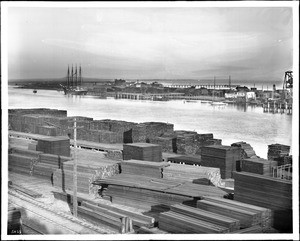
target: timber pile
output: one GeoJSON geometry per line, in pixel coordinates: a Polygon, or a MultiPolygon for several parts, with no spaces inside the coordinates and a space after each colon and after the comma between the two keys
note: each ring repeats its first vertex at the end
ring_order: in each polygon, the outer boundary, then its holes
{"type": "Polygon", "coordinates": [[[214,168],[198,166],[185,165],[173,163],[170,163],[170,165],[163,168],[163,177],[164,179],[175,180],[179,180],[192,182],[201,184],[200,179],[204,178],[209,180],[213,185],[217,186],[221,186],[221,180],[220,169],[218,168],[214,168]]]}
{"type": "Polygon", "coordinates": [[[68,161],[72,160],[71,159],[70,157],[67,157],[49,154],[44,154],[44,153],[39,155],[39,160],[34,166],[33,171],[33,175],[51,180],[53,174],[56,170],[61,168],[63,162],[68,161]]]}
{"type": "Polygon", "coordinates": [[[141,227],[141,228],[137,230],[137,234],[168,234],[168,232],[158,229],[160,228],[155,227],[153,228],[141,227]]]}
{"type": "Polygon", "coordinates": [[[64,156],[70,156],[70,140],[68,137],[64,137],[60,136],[62,137],[54,137],[42,138],[38,140],[37,148],[37,151],[43,151],[41,152],[52,154],[64,156]]]}
{"type": "Polygon", "coordinates": [[[161,146],[153,144],[147,143],[133,143],[131,144],[124,144],[123,147],[123,158],[124,160],[128,160],[132,159],[139,160],[157,162],[161,162],[162,160],[162,151],[161,146]]]}
{"type": "Polygon", "coordinates": [[[237,170],[236,169],[236,161],[239,160],[240,156],[240,149],[239,147],[235,147],[220,145],[213,145],[215,146],[210,146],[202,147],[201,161],[201,165],[204,166],[220,168],[221,174],[222,179],[232,178],[232,172],[237,170]]]}
{"type": "Polygon", "coordinates": [[[170,205],[187,201],[192,201],[205,195],[219,196],[222,197],[227,193],[215,187],[202,185],[181,181],[177,181],[155,178],[137,175],[121,174],[105,179],[93,183],[96,185],[100,185],[101,187],[100,193],[102,197],[110,199],[114,203],[150,210],[151,206],[170,205]]]}
{"type": "Polygon", "coordinates": [[[117,231],[122,234],[125,233],[129,233],[133,231],[133,229],[132,220],[128,217],[119,213],[97,206],[97,205],[86,202],[82,202],[80,207],[79,205],[78,208],[78,214],[82,217],[92,222],[102,226],[103,225],[107,226],[117,231]]]}
{"type": "Polygon", "coordinates": [[[255,205],[253,205],[233,200],[222,198],[206,196],[205,195],[204,200],[205,200],[219,204],[240,209],[242,210],[254,212],[258,214],[258,221],[257,225],[261,226],[264,230],[269,229],[271,226],[272,217],[271,214],[271,210],[267,208],[262,207],[255,205]]]}
{"type": "Polygon", "coordinates": [[[213,201],[207,200],[203,199],[205,200],[201,200],[197,201],[197,207],[206,211],[212,212],[225,216],[236,219],[240,221],[240,227],[243,228],[252,227],[250,226],[258,225],[260,222],[259,215],[257,212],[250,210],[245,210],[241,208],[234,206],[230,206],[224,203],[218,203],[213,201]]]}
{"type": "MultiPolygon", "coordinates": [[[[190,223],[196,220],[201,221],[197,224],[199,225],[198,229],[194,230],[195,233],[202,232],[199,230],[203,230],[203,228],[209,226],[213,228],[207,230],[203,233],[216,233],[215,227],[223,227],[223,232],[232,232],[240,229],[240,221],[236,219],[214,213],[215,212],[209,212],[201,209],[180,204],[176,204],[171,206],[170,207],[169,214],[171,213],[180,214],[185,220],[189,220],[190,223]]],[[[181,221],[179,220],[173,219],[174,215],[165,215],[167,213],[161,213],[159,220],[159,227],[164,230],[177,233],[176,229],[184,229],[181,231],[185,232],[188,226],[181,226],[181,221]]]]}
{"type": "Polygon", "coordinates": [[[149,228],[154,226],[154,218],[144,215],[141,213],[133,211],[123,209],[123,208],[118,207],[106,204],[101,203],[97,203],[97,206],[103,209],[111,211],[128,217],[132,220],[132,224],[137,227],[147,227],[149,228]]]}
{"type": "Polygon", "coordinates": [[[12,148],[10,149],[10,153],[8,156],[8,170],[10,171],[19,173],[32,175],[33,173],[34,165],[38,162],[39,156],[41,152],[34,151],[18,148],[12,148]]]}
{"type": "Polygon", "coordinates": [[[175,139],[174,137],[168,137],[162,136],[164,137],[158,137],[151,139],[151,143],[154,144],[160,145],[162,148],[162,152],[171,152],[171,154],[174,150],[173,149],[174,138],[175,139]]]}
{"type": "Polygon", "coordinates": [[[185,164],[190,165],[201,165],[201,156],[191,156],[183,155],[181,156],[171,157],[166,161],[173,163],[185,164]]]}
{"type": "Polygon", "coordinates": [[[271,144],[273,145],[268,145],[268,160],[276,160],[274,159],[278,158],[285,156],[288,156],[290,151],[290,146],[279,144],[271,144]]]}
{"type": "Polygon", "coordinates": [[[241,171],[246,172],[254,173],[262,175],[272,176],[272,167],[278,166],[276,161],[269,161],[265,159],[261,158],[248,158],[250,159],[245,159],[241,160],[241,167],[240,165],[241,171]]]}
{"type": "Polygon", "coordinates": [[[255,158],[257,157],[255,152],[254,150],[251,146],[251,145],[245,142],[237,142],[232,144],[231,145],[231,146],[236,147],[240,147],[241,149],[240,155],[240,159],[255,158]]]}
{"type": "Polygon", "coordinates": [[[137,160],[130,159],[132,160],[123,161],[121,164],[121,173],[127,174],[140,175],[156,178],[162,178],[163,169],[169,166],[170,164],[163,162],[154,162],[137,160]]]}
{"type": "MultiPolygon", "coordinates": [[[[104,158],[100,159],[98,156],[97,160],[93,160],[93,155],[89,155],[85,153],[84,158],[79,155],[78,159],[77,170],[77,174],[78,192],[89,194],[97,195],[98,190],[92,183],[100,179],[104,179],[111,176],[119,173],[119,166],[118,164],[104,158]]],[[[61,169],[56,170],[53,175],[53,180],[54,186],[61,188],[63,191],[68,190],[73,191],[73,179],[74,161],[67,161],[62,163],[61,169]]]]}
{"type": "Polygon", "coordinates": [[[287,180],[274,178],[262,175],[252,173],[242,172],[235,172],[234,175],[235,184],[235,188],[234,199],[238,201],[262,207],[271,209],[272,213],[272,227],[280,231],[285,232],[292,232],[292,182],[287,180]]]}
{"type": "Polygon", "coordinates": [[[116,150],[118,149],[114,150],[113,149],[111,150],[107,150],[106,152],[106,156],[109,160],[110,159],[114,160],[119,161],[123,160],[123,154],[121,150],[116,150]]]}
{"type": "Polygon", "coordinates": [[[197,218],[188,216],[188,215],[172,211],[167,211],[169,212],[164,212],[159,215],[159,228],[168,232],[176,234],[200,234],[223,233],[228,233],[229,229],[225,227],[221,226],[208,222],[202,220],[197,218]]]}

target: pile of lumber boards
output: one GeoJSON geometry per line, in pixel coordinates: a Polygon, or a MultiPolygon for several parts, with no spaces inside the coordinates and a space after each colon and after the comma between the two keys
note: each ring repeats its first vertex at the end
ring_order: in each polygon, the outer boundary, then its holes
{"type": "Polygon", "coordinates": [[[16,191],[31,197],[33,198],[37,198],[42,197],[42,194],[33,190],[26,188],[22,186],[18,185],[15,184],[10,181],[9,184],[9,188],[14,189],[16,191]]]}
{"type": "Polygon", "coordinates": [[[38,140],[37,147],[37,151],[43,151],[41,152],[52,154],[64,156],[70,156],[70,139],[67,137],[62,136],[60,137],[55,137],[41,138],[38,140]]]}
{"type": "Polygon", "coordinates": [[[123,158],[124,160],[128,160],[132,159],[139,160],[157,162],[161,162],[162,160],[162,150],[160,145],[158,145],[147,143],[133,143],[131,144],[124,144],[123,147],[123,158]]]}
{"type": "Polygon", "coordinates": [[[290,151],[290,146],[279,144],[278,143],[274,144],[268,145],[268,160],[275,160],[277,158],[284,156],[288,156],[290,151]]]}
{"type": "Polygon", "coordinates": [[[66,161],[70,161],[71,159],[72,158],[68,157],[43,153],[39,155],[39,161],[35,163],[33,170],[33,175],[38,177],[45,178],[52,181],[51,179],[52,179],[53,174],[56,170],[61,168],[62,163],[66,161]]]}
{"type": "Polygon", "coordinates": [[[196,155],[194,156],[182,155],[180,156],[172,157],[168,158],[168,162],[175,163],[191,165],[201,165],[201,156],[196,156],[196,155]]]}
{"type": "Polygon", "coordinates": [[[249,159],[245,159],[241,160],[240,165],[240,167],[241,171],[246,172],[254,173],[264,175],[271,176],[272,174],[272,167],[276,167],[277,166],[277,162],[275,161],[269,161],[265,159],[261,158],[247,158],[249,159]]]}
{"type": "Polygon", "coordinates": [[[25,174],[32,175],[33,173],[34,165],[38,162],[39,158],[39,155],[43,152],[39,152],[20,148],[11,148],[9,152],[10,152],[8,156],[8,167],[9,171],[25,174]]]}
{"type": "Polygon", "coordinates": [[[128,174],[141,175],[156,178],[162,178],[163,169],[164,169],[170,165],[169,163],[163,162],[157,162],[147,161],[135,160],[131,159],[126,161],[121,162],[121,173],[128,174]]]}
{"type": "MultiPolygon", "coordinates": [[[[95,181],[99,179],[104,179],[111,176],[115,175],[119,173],[119,166],[117,162],[98,155],[98,154],[91,151],[83,151],[78,153],[77,170],[77,176],[78,192],[89,194],[97,195],[99,189],[92,184],[95,181]]],[[[53,175],[53,180],[54,186],[61,188],[65,191],[66,190],[73,191],[73,179],[74,161],[66,161],[62,163],[61,168],[56,170],[53,175]]]]}
{"type": "Polygon", "coordinates": [[[147,210],[151,210],[151,206],[162,205],[171,205],[176,203],[191,202],[202,197],[200,196],[209,195],[222,197],[227,193],[217,188],[212,186],[201,185],[183,181],[176,181],[164,179],[146,177],[146,176],[123,174],[119,174],[103,180],[99,180],[93,184],[101,186],[101,196],[108,199],[114,203],[136,207],[147,210]]]}
{"type": "Polygon", "coordinates": [[[78,208],[78,213],[82,218],[87,219],[97,225],[106,226],[111,228],[122,234],[124,233],[128,233],[133,232],[133,229],[132,220],[128,217],[122,214],[103,208],[91,203],[87,202],[82,202],[80,207],[79,205],[78,208]]]}
{"type": "Polygon", "coordinates": [[[253,148],[252,149],[251,145],[245,142],[237,142],[232,144],[231,145],[231,146],[236,147],[240,147],[241,149],[240,156],[241,154],[240,159],[253,158],[257,157],[255,152],[253,148]]]}
{"type": "Polygon", "coordinates": [[[232,172],[237,170],[236,169],[236,161],[241,159],[240,158],[240,148],[238,147],[234,147],[222,145],[212,145],[214,146],[210,146],[202,147],[201,161],[201,165],[204,166],[220,168],[221,174],[222,179],[232,178],[232,172]]]}
{"type": "Polygon", "coordinates": [[[221,179],[220,170],[219,168],[215,168],[199,166],[184,165],[182,164],[170,163],[170,165],[163,168],[163,179],[188,181],[196,183],[201,183],[200,180],[199,179],[203,179],[204,178],[210,180],[211,183],[216,186],[221,186],[221,179]],[[198,180],[199,180],[199,182],[196,181],[198,180]]]}
{"type": "Polygon", "coordinates": [[[257,174],[245,172],[235,172],[234,174],[235,186],[234,199],[238,201],[263,207],[271,209],[272,213],[272,227],[280,231],[285,232],[292,232],[292,182],[284,179],[279,179],[257,174]]]}
{"type": "Polygon", "coordinates": [[[207,233],[205,234],[218,233],[229,233],[229,231],[234,231],[239,229],[239,221],[235,219],[220,215],[210,212],[204,211],[200,209],[180,204],[175,204],[170,207],[170,211],[161,213],[159,216],[159,228],[163,230],[171,233],[198,234],[207,233]]]}
{"type": "Polygon", "coordinates": [[[110,149],[112,150],[107,150],[106,153],[106,157],[113,160],[121,160],[119,161],[123,160],[123,152],[120,150],[115,149],[117,150],[110,149]]]}
{"type": "MultiPolygon", "coordinates": [[[[252,226],[258,225],[262,227],[265,230],[270,228],[272,220],[271,211],[270,209],[258,206],[245,203],[239,201],[222,198],[209,196],[204,196],[203,199],[210,202],[223,205],[228,207],[224,208],[231,207],[238,209],[251,212],[258,214],[258,222],[252,226]]],[[[243,224],[241,224],[241,227],[243,227],[243,224]]],[[[202,201],[198,201],[198,203],[200,202],[202,201]]]]}

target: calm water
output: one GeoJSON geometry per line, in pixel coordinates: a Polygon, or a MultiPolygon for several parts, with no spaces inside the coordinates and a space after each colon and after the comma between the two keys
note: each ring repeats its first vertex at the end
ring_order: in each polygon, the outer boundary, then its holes
{"type": "Polygon", "coordinates": [[[91,117],[95,119],[112,119],[136,122],[154,121],[167,122],[174,124],[174,130],[187,130],[196,131],[199,133],[213,133],[215,138],[222,139],[223,145],[228,145],[238,141],[244,141],[252,145],[257,154],[261,157],[267,158],[267,145],[276,143],[292,145],[292,116],[284,114],[279,114],[263,113],[262,107],[254,107],[240,108],[230,105],[223,107],[214,107],[206,103],[194,102],[173,101],[163,102],[105,99],[98,99],[86,97],[74,96],[69,97],[64,95],[63,92],[44,90],[40,90],[34,95],[32,90],[20,89],[15,89],[9,86],[8,91],[8,108],[53,108],[67,110],[69,116],[79,115],[84,116],[91,117]]]}

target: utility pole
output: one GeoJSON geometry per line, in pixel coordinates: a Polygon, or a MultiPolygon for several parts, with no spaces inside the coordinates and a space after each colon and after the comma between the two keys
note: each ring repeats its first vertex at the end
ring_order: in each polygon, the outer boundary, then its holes
{"type": "Polygon", "coordinates": [[[78,205],[77,198],[77,166],[78,162],[77,157],[77,129],[79,128],[83,128],[83,126],[77,126],[77,121],[75,116],[74,120],[74,124],[73,128],[69,128],[74,130],[74,145],[73,162],[73,214],[76,218],[78,213],[77,209],[78,205]]]}

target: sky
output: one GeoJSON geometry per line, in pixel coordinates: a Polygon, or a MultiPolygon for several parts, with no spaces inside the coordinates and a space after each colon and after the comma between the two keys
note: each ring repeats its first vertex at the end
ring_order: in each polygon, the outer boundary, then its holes
{"type": "Polygon", "coordinates": [[[129,79],[201,79],[217,77],[221,78],[230,76],[235,79],[255,81],[283,80],[285,70],[293,70],[293,17],[292,8],[286,7],[223,7],[219,8],[215,7],[155,8],[151,7],[137,8],[76,8],[8,7],[7,27],[8,79],[29,78],[61,78],[66,76],[68,65],[81,65],[83,76],[88,77],[110,79],[120,78],[129,79]]]}

